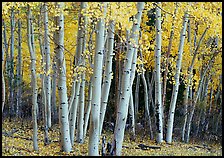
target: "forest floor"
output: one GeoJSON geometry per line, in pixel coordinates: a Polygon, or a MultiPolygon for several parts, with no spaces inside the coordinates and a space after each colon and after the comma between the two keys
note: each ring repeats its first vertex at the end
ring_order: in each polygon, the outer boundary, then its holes
{"type": "MultiPolygon", "coordinates": [[[[44,132],[40,127],[38,130],[38,136],[39,140],[38,141],[39,149],[38,153],[33,151],[32,135],[32,126],[31,121],[27,121],[22,123],[21,121],[14,121],[10,122],[6,118],[2,123],[2,155],[5,156],[13,155],[14,156],[50,156],[69,155],[84,156],[88,155],[88,136],[85,140],[84,144],[80,144],[76,143],[74,145],[74,149],[71,153],[67,154],[63,152],[60,152],[59,137],[59,129],[57,124],[52,126],[52,127],[49,131],[50,144],[45,147],[43,142],[44,136],[44,132]]],[[[156,144],[155,141],[144,139],[140,139],[140,136],[137,137],[135,142],[129,140],[128,134],[126,134],[124,140],[122,152],[123,156],[222,156],[222,145],[218,143],[214,143],[198,142],[191,142],[187,144],[179,142],[173,142],[170,146],[170,144],[163,143],[159,145],[156,144]],[[143,150],[138,147],[139,144],[143,144],[149,146],[156,146],[161,148],[159,149],[151,149],[143,150]]],[[[111,140],[113,136],[111,132],[106,132],[106,137],[106,141],[111,140]]],[[[99,148],[101,150],[101,140],[99,148]]]]}

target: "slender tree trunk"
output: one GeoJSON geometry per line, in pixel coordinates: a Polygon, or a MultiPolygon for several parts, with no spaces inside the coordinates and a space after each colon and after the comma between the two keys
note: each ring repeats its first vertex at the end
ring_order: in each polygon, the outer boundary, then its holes
{"type": "Polygon", "coordinates": [[[130,127],[130,131],[131,135],[130,139],[133,140],[137,139],[136,138],[135,131],[135,116],[134,109],[133,98],[132,89],[131,91],[129,103],[129,109],[128,110],[130,118],[130,125],[131,123],[130,127]]]}
{"type": "Polygon", "coordinates": [[[15,26],[14,7],[12,7],[11,12],[10,25],[11,23],[11,35],[10,52],[10,68],[9,72],[11,73],[9,73],[10,77],[9,79],[10,95],[10,104],[9,109],[10,117],[10,121],[11,119],[14,115],[15,110],[14,107],[14,34],[15,26]]]}
{"type": "Polygon", "coordinates": [[[30,6],[28,4],[28,12],[27,23],[28,41],[28,45],[30,54],[31,64],[31,78],[32,96],[32,113],[33,131],[33,147],[35,151],[38,151],[37,133],[38,129],[37,122],[37,114],[36,116],[37,108],[37,89],[36,72],[36,56],[35,52],[33,48],[34,48],[34,43],[32,43],[32,39],[30,38],[34,38],[33,29],[32,17],[31,12],[30,6]]]}
{"type": "Polygon", "coordinates": [[[212,101],[213,92],[213,88],[211,85],[210,94],[210,101],[209,108],[207,114],[207,116],[205,122],[204,131],[208,131],[209,122],[211,117],[212,101]]]}
{"type": "MultiPolygon", "coordinates": [[[[99,154],[98,146],[99,144],[99,129],[100,109],[101,95],[101,91],[102,75],[103,63],[104,39],[105,21],[104,23],[105,14],[104,17],[99,19],[97,23],[96,30],[96,45],[94,61],[93,78],[93,84],[92,93],[94,94],[92,100],[91,116],[90,121],[91,121],[90,128],[90,132],[88,150],[88,155],[91,156],[98,156],[99,154]]],[[[104,15],[106,11],[106,7],[107,3],[103,3],[104,13],[104,15]]]]}
{"type": "MultiPolygon", "coordinates": [[[[77,109],[80,98],[80,93],[81,79],[82,75],[77,74],[77,79],[75,76],[75,80],[73,82],[73,91],[75,90],[75,92],[73,92],[72,91],[72,95],[70,99],[70,104],[71,112],[69,109],[70,119],[70,132],[71,142],[73,146],[74,144],[74,138],[76,123],[77,111],[78,113],[77,109]],[[75,81],[76,79],[77,81],[77,82],[75,81]],[[73,98],[74,95],[74,100],[73,98]]],[[[81,12],[87,7],[87,3],[86,2],[82,2],[80,8],[79,20],[78,21],[79,26],[77,38],[77,42],[76,55],[74,59],[74,66],[82,66],[83,62],[81,56],[81,55],[85,50],[84,51],[85,43],[85,35],[86,19],[81,12]]],[[[82,105],[81,111],[83,111],[84,106],[82,105]]],[[[80,116],[83,117],[83,115],[80,116]]]]}
{"type": "Polygon", "coordinates": [[[110,89],[112,77],[113,72],[112,71],[112,62],[113,56],[114,38],[114,22],[112,21],[110,21],[109,27],[107,47],[106,65],[105,70],[105,74],[102,87],[101,108],[100,106],[100,131],[99,129],[100,133],[101,136],[103,125],[104,119],[107,105],[108,101],[108,100],[110,89]]]}
{"type": "Polygon", "coordinates": [[[89,83],[88,91],[89,89],[88,96],[88,97],[86,109],[84,116],[85,120],[84,121],[84,139],[86,137],[87,129],[89,121],[90,112],[91,110],[92,96],[92,76],[89,83]]]}
{"type": "Polygon", "coordinates": [[[133,25],[130,38],[134,40],[134,44],[129,43],[128,50],[125,59],[124,68],[122,76],[122,84],[120,95],[119,105],[117,111],[116,123],[115,128],[111,154],[115,154],[116,156],[120,156],[121,154],[124,135],[125,126],[127,118],[128,106],[128,102],[130,98],[130,94],[132,83],[129,82],[133,81],[131,79],[131,74],[132,64],[137,62],[133,60],[132,60],[137,52],[137,51],[134,50],[138,48],[137,47],[133,45],[137,45],[138,41],[138,34],[136,34],[136,32],[138,33],[140,29],[141,18],[142,16],[142,12],[144,8],[144,2],[138,2],[137,4],[137,8],[138,12],[135,17],[138,20],[133,25]]]}
{"type": "MultiPolygon", "coordinates": [[[[163,140],[163,134],[162,109],[161,91],[161,74],[160,69],[161,47],[161,43],[162,39],[161,32],[161,9],[158,7],[156,7],[156,38],[155,55],[155,71],[156,75],[155,80],[155,99],[156,111],[157,129],[157,137],[156,139],[157,143],[161,143],[163,140]]],[[[157,2],[158,6],[161,6],[161,2],[157,2]]]]}
{"type": "MultiPolygon", "coordinates": [[[[175,2],[176,5],[175,6],[174,14],[172,20],[172,24],[170,34],[168,48],[167,50],[165,62],[166,62],[165,65],[165,70],[163,78],[163,86],[162,99],[163,115],[164,117],[165,113],[164,109],[166,105],[165,106],[166,95],[167,79],[168,70],[170,62],[169,64],[169,58],[171,50],[173,38],[174,36],[174,24],[177,12],[178,6],[178,2],[175,2]]],[[[165,120],[163,117],[163,124],[165,124],[165,120]]],[[[165,125],[164,127],[164,133],[165,131],[165,125]]]]}
{"type": "Polygon", "coordinates": [[[18,54],[17,58],[18,62],[17,67],[17,76],[16,85],[17,89],[16,100],[16,114],[17,118],[21,117],[21,111],[20,109],[21,105],[21,101],[22,87],[21,82],[22,84],[22,77],[21,73],[22,65],[21,48],[21,22],[19,18],[18,21],[18,54]]]}
{"type": "Polygon", "coordinates": [[[49,129],[51,126],[51,79],[50,74],[51,69],[50,67],[51,63],[50,58],[50,42],[49,38],[48,21],[48,9],[47,2],[44,2],[43,9],[44,13],[44,47],[46,62],[46,74],[45,81],[46,87],[45,85],[46,91],[45,95],[46,93],[47,109],[47,125],[49,129]]]}
{"type": "MultiPolygon", "coordinates": [[[[187,137],[185,135],[187,122],[187,118],[189,117],[190,110],[188,113],[188,108],[189,102],[188,97],[191,83],[192,83],[193,68],[197,53],[198,53],[198,50],[204,37],[206,33],[208,28],[206,28],[201,37],[198,43],[197,47],[196,48],[196,43],[194,43],[194,46],[195,50],[193,56],[190,67],[188,68],[187,83],[185,95],[184,102],[184,123],[182,129],[182,141],[185,141],[185,137],[187,137]]],[[[195,37],[196,39],[196,36],[195,37]]]]}
{"type": "MultiPolygon", "coordinates": [[[[57,18],[57,23],[58,29],[56,30],[58,38],[58,41],[56,41],[57,46],[56,46],[58,69],[58,83],[59,103],[59,116],[60,134],[62,151],[66,152],[70,152],[72,149],[70,138],[69,124],[68,117],[68,100],[67,96],[66,77],[66,68],[64,54],[64,16],[62,10],[61,10],[58,17],[57,18]]],[[[64,3],[62,2],[58,2],[57,5],[58,8],[61,9],[64,7],[64,3]]]]}
{"type": "MultiPolygon", "coordinates": [[[[2,114],[3,116],[3,112],[5,103],[5,79],[3,70],[4,68],[4,58],[5,50],[3,44],[2,47],[2,114]]],[[[4,34],[2,29],[2,36],[4,34]]]]}
{"type": "Polygon", "coordinates": [[[173,128],[174,116],[176,104],[177,97],[178,93],[179,85],[180,69],[181,69],[182,57],[184,45],[185,35],[186,37],[186,31],[188,20],[188,15],[189,14],[185,13],[183,21],[183,24],[181,32],[180,41],[178,52],[178,56],[176,64],[176,73],[174,78],[175,82],[173,86],[172,96],[170,105],[168,121],[167,133],[166,137],[166,141],[167,143],[171,143],[172,141],[173,128]]]}
{"type": "Polygon", "coordinates": [[[135,91],[135,105],[134,103],[135,107],[135,119],[137,122],[138,115],[139,101],[139,91],[140,79],[140,75],[137,74],[136,78],[135,91]]]}
{"type": "Polygon", "coordinates": [[[52,116],[53,120],[53,123],[56,123],[58,118],[58,114],[56,104],[57,104],[56,100],[56,96],[57,82],[57,68],[56,61],[56,57],[54,56],[52,67],[53,71],[52,78],[52,91],[51,96],[52,104],[53,118],[52,116]]]}
{"type": "Polygon", "coordinates": [[[207,72],[211,67],[214,61],[214,59],[218,53],[219,52],[214,52],[214,54],[213,54],[211,59],[210,59],[208,64],[204,71],[203,72],[202,76],[199,82],[197,93],[196,93],[193,101],[192,110],[189,115],[189,117],[187,121],[187,132],[185,138],[185,142],[188,143],[189,143],[189,138],[190,134],[191,124],[195,108],[197,101],[201,92],[202,87],[204,78],[207,72]]]}
{"type": "MultiPolygon", "coordinates": [[[[78,143],[83,143],[84,141],[84,115],[85,97],[85,82],[86,84],[85,77],[85,72],[86,71],[82,72],[81,77],[80,93],[79,102],[79,117],[78,122],[77,139],[78,143]]],[[[87,35],[86,37],[87,31],[87,17],[82,15],[82,28],[81,26],[82,35],[81,33],[82,41],[81,39],[82,45],[82,49],[81,47],[82,53],[81,51],[82,55],[80,58],[82,63],[83,68],[84,66],[85,68],[85,59],[86,43],[87,35]]],[[[81,2],[81,9],[85,11],[84,9],[87,7],[87,3],[85,2],[81,2]]]]}

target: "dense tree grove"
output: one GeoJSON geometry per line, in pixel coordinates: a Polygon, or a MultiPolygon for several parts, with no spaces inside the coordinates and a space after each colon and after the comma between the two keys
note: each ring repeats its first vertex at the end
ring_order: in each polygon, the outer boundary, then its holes
{"type": "Polygon", "coordinates": [[[44,130],[44,144],[48,145],[52,143],[49,132],[56,123],[60,129],[58,136],[61,151],[68,153],[73,152],[77,147],[75,143],[84,144],[88,141],[88,151],[85,155],[97,156],[106,152],[105,147],[101,148],[101,140],[112,142],[107,144],[107,155],[121,156],[124,137],[129,136],[131,141],[136,141],[137,135],[155,140],[157,144],[166,143],[170,144],[177,140],[188,144],[192,138],[209,140],[214,135],[222,140],[222,19],[222,2],[216,2],[69,2],[2,2],[2,120],[8,118],[12,122],[19,120],[30,120],[32,124],[32,132],[33,150],[38,152],[40,141],[39,128],[44,130]],[[113,134],[112,140],[106,140],[105,134],[109,129],[113,134]]]}

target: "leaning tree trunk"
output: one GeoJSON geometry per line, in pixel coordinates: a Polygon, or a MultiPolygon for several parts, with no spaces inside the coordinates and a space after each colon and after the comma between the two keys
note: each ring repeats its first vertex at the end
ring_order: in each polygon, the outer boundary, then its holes
{"type": "MultiPolygon", "coordinates": [[[[103,18],[99,18],[96,28],[96,44],[94,60],[93,79],[93,83],[92,94],[94,94],[92,98],[92,105],[90,119],[90,132],[88,150],[88,155],[91,156],[98,156],[99,154],[98,146],[99,144],[99,126],[100,112],[101,92],[102,75],[103,63],[104,40],[104,33],[105,27],[104,16],[103,18]]],[[[103,3],[104,7],[104,12],[106,12],[106,7],[107,3],[103,3]]]]}
{"type": "Polygon", "coordinates": [[[217,51],[216,53],[215,51],[213,55],[212,53],[212,58],[210,59],[208,64],[203,73],[201,78],[199,82],[198,89],[195,95],[193,102],[192,108],[193,108],[189,115],[189,117],[187,121],[187,129],[186,133],[187,131],[185,138],[185,142],[188,143],[189,143],[189,139],[191,127],[191,124],[195,108],[197,101],[201,92],[202,87],[204,78],[207,72],[211,67],[214,62],[214,58],[216,57],[219,52],[217,51]]]}
{"type": "Polygon", "coordinates": [[[91,109],[92,97],[92,76],[89,82],[88,91],[89,91],[88,94],[88,98],[86,106],[86,108],[84,116],[84,133],[83,131],[84,135],[83,133],[84,137],[83,135],[84,139],[85,139],[87,131],[88,124],[89,122],[89,118],[91,109]]]}
{"type": "Polygon", "coordinates": [[[207,113],[206,119],[205,120],[204,131],[207,131],[208,129],[209,123],[211,116],[212,102],[213,91],[213,87],[211,85],[210,94],[210,100],[209,107],[207,113]]]}
{"type": "Polygon", "coordinates": [[[112,71],[112,62],[113,56],[114,38],[114,22],[112,21],[110,21],[108,35],[107,49],[106,52],[107,52],[106,59],[105,75],[103,80],[102,91],[101,103],[100,110],[100,125],[99,130],[101,136],[102,131],[104,118],[106,110],[110,88],[112,77],[113,72],[112,71]]]}
{"type": "Polygon", "coordinates": [[[168,121],[168,125],[167,129],[166,140],[167,143],[171,143],[172,141],[173,126],[174,118],[175,109],[176,105],[177,95],[178,95],[179,83],[180,72],[182,59],[183,50],[184,46],[184,42],[186,34],[186,30],[188,21],[188,15],[189,14],[185,13],[183,21],[183,24],[181,32],[179,48],[178,52],[178,56],[176,66],[176,73],[174,79],[175,82],[173,86],[172,96],[170,105],[168,121]]]}
{"type": "MultiPolygon", "coordinates": [[[[85,97],[85,86],[86,80],[85,76],[85,72],[86,71],[82,72],[81,77],[80,93],[79,102],[79,116],[78,123],[77,138],[77,142],[79,143],[83,143],[84,141],[84,115],[85,97]]],[[[81,59],[82,64],[81,66],[85,67],[85,58],[86,52],[85,54],[86,49],[87,31],[87,16],[82,16],[82,24],[83,24],[81,28],[82,34],[82,47],[81,51],[82,55],[80,59],[81,59]]],[[[82,2],[81,5],[81,9],[85,11],[85,10],[87,6],[87,2],[82,2]]]]}
{"type": "Polygon", "coordinates": [[[156,112],[157,130],[157,138],[156,138],[158,143],[161,143],[163,140],[163,131],[162,112],[161,87],[161,76],[160,67],[161,49],[161,43],[162,39],[161,34],[161,10],[158,6],[161,6],[161,2],[157,2],[158,4],[158,5],[156,8],[156,37],[155,54],[155,74],[156,72],[155,79],[155,98],[156,112]]]}
{"type": "MultiPolygon", "coordinates": [[[[81,77],[84,77],[81,75],[77,74],[77,78],[78,80],[76,83],[76,76],[75,79],[73,82],[72,96],[70,98],[70,106],[71,110],[69,110],[70,118],[70,132],[71,142],[73,146],[74,144],[74,138],[76,122],[77,112],[78,104],[80,99],[80,95],[81,77]],[[74,91],[75,89],[75,93],[74,91]]],[[[86,16],[83,15],[83,10],[87,7],[87,3],[85,2],[81,2],[79,18],[78,23],[79,27],[78,29],[77,42],[76,55],[74,59],[74,66],[81,66],[82,61],[81,54],[84,53],[85,45],[85,39],[83,39],[87,36],[85,36],[86,22],[87,24],[86,16]]],[[[83,110],[83,104],[81,110],[82,112],[83,110]]],[[[83,117],[83,115],[80,116],[83,117]]]]}
{"type": "Polygon", "coordinates": [[[125,59],[124,67],[122,76],[121,85],[121,90],[119,104],[117,108],[116,124],[115,127],[112,147],[111,152],[112,156],[114,153],[116,156],[120,156],[121,154],[124,135],[125,126],[127,118],[128,107],[128,103],[130,98],[130,93],[132,86],[131,73],[132,63],[136,63],[137,62],[132,60],[135,55],[136,54],[133,54],[138,52],[134,50],[137,49],[138,37],[138,33],[140,29],[141,18],[142,16],[142,12],[144,8],[144,2],[138,2],[137,4],[137,8],[138,12],[135,17],[137,20],[133,25],[131,34],[130,39],[133,39],[134,43],[134,44],[129,43],[128,46],[128,50],[125,59]]]}
{"type": "MultiPolygon", "coordinates": [[[[64,16],[62,10],[61,10],[58,17],[57,18],[57,27],[58,25],[56,32],[58,37],[58,41],[56,41],[56,45],[58,71],[58,84],[59,104],[59,118],[61,145],[62,151],[66,152],[70,152],[72,149],[70,138],[69,126],[68,115],[68,99],[67,95],[66,78],[66,68],[64,54],[64,16]]],[[[62,2],[58,2],[57,5],[59,9],[62,9],[64,7],[64,3],[62,2]]]]}
{"type": "Polygon", "coordinates": [[[182,129],[182,141],[185,141],[185,133],[187,121],[187,119],[189,115],[188,108],[189,102],[188,98],[189,94],[190,86],[192,82],[192,80],[193,68],[196,57],[197,54],[202,41],[206,33],[208,28],[206,28],[201,37],[198,43],[197,48],[195,43],[194,45],[194,49],[196,46],[196,49],[195,49],[191,63],[191,64],[188,69],[187,82],[186,90],[184,98],[184,123],[182,129]]]}
{"type": "MultiPolygon", "coordinates": [[[[178,8],[178,2],[175,2],[175,8],[174,13],[172,19],[172,24],[170,34],[168,48],[166,53],[165,64],[165,70],[163,78],[163,87],[162,98],[162,102],[163,112],[162,110],[163,116],[165,115],[165,111],[164,110],[166,105],[165,105],[167,85],[167,78],[169,65],[170,63],[169,58],[172,46],[172,43],[174,35],[174,30],[175,20],[178,8]]],[[[163,118],[163,124],[165,124],[165,118],[163,118]]],[[[164,125],[164,131],[165,133],[165,129],[166,129],[164,125]]]]}
{"type": "Polygon", "coordinates": [[[33,18],[31,12],[30,6],[28,4],[28,10],[27,25],[28,45],[30,54],[31,64],[31,78],[32,96],[32,113],[33,131],[33,147],[35,151],[38,151],[37,130],[38,132],[37,119],[37,114],[36,116],[37,108],[37,90],[36,67],[36,55],[34,49],[34,43],[32,43],[32,39],[30,38],[34,38],[33,29],[33,24],[32,20],[33,18]]]}
{"type": "MultiPolygon", "coordinates": [[[[146,121],[147,120],[148,120],[147,122],[149,127],[150,137],[151,141],[153,138],[153,133],[151,123],[150,109],[148,108],[150,108],[149,103],[148,94],[148,90],[147,83],[145,78],[145,74],[143,62],[140,66],[141,68],[142,74],[141,72],[141,77],[143,82],[144,90],[144,97],[145,107],[145,111],[147,115],[146,121]]],[[[140,49],[140,58],[142,61],[142,52],[140,49]]]]}

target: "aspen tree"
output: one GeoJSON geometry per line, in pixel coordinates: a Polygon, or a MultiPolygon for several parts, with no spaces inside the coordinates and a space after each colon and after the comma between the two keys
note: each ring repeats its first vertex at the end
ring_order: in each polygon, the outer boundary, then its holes
{"type": "Polygon", "coordinates": [[[106,54],[107,52],[106,59],[105,74],[103,81],[102,90],[101,104],[100,109],[100,136],[102,132],[104,118],[106,110],[108,100],[110,89],[110,88],[112,77],[113,72],[112,71],[112,62],[113,56],[114,38],[114,23],[115,22],[111,21],[109,23],[108,38],[107,47],[106,54]]]}
{"type": "Polygon", "coordinates": [[[184,122],[182,130],[182,141],[186,140],[185,139],[185,133],[187,120],[188,116],[188,112],[187,111],[189,102],[188,98],[190,89],[191,87],[189,86],[193,83],[192,82],[193,69],[196,57],[196,56],[198,53],[199,47],[200,47],[204,37],[205,37],[206,31],[207,33],[208,28],[206,28],[203,33],[196,47],[196,42],[194,45],[195,49],[191,62],[191,64],[188,69],[187,80],[187,85],[185,90],[184,103],[184,122]]]}
{"type": "Polygon", "coordinates": [[[10,94],[9,99],[10,97],[10,104],[9,109],[10,117],[10,121],[12,117],[13,116],[15,111],[14,106],[14,38],[15,24],[15,20],[14,5],[11,9],[11,13],[10,22],[11,25],[10,30],[11,35],[10,40],[11,40],[10,47],[10,61],[9,68],[10,66],[9,73],[9,80],[10,94]]]}
{"type": "Polygon", "coordinates": [[[175,26],[174,24],[177,12],[178,6],[178,2],[175,2],[175,7],[174,14],[172,18],[172,24],[170,33],[169,42],[166,55],[166,59],[164,60],[166,60],[165,67],[166,65],[164,74],[163,79],[163,88],[162,103],[163,107],[165,107],[166,91],[167,82],[167,78],[169,63],[169,58],[171,51],[172,45],[174,34],[174,26],[175,26]]]}
{"type": "MultiPolygon", "coordinates": [[[[96,43],[94,60],[93,79],[93,84],[92,93],[94,94],[92,98],[91,110],[90,117],[90,132],[88,150],[88,155],[91,156],[98,156],[99,154],[98,148],[99,142],[99,128],[100,110],[100,106],[101,94],[102,72],[103,61],[104,41],[105,23],[104,19],[105,17],[105,13],[104,16],[99,18],[97,22],[96,31],[96,43]]],[[[104,3],[101,5],[106,6],[108,4],[107,3],[104,3]]],[[[106,12],[106,7],[105,7],[104,8],[104,12],[106,12]]]]}
{"type": "Polygon", "coordinates": [[[186,31],[188,20],[188,15],[186,12],[183,19],[183,24],[181,32],[180,41],[178,52],[178,56],[176,64],[176,73],[174,78],[175,82],[173,86],[172,96],[170,105],[168,121],[168,125],[167,129],[166,140],[167,143],[171,143],[172,141],[173,126],[174,118],[175,109],[176,105],[177,95],[178,95],[179,83],[180,72],[182,60],[183,50],[185,37],[186,35],[186,31]]]}
{"type": "Polygon", "coordinates": [[[84,130],[83,134],[84,132],[83,136],[84,138],[86,137],[87,129],[88,126],[90,113],[91,109],[92,95],[92,76],[89,82],[88,91],[88,98],[86,106],[86,108],[84,116],[84,130]]]}
{"type": "MultiPolygon", "coordinates": [[[[140,66],[141,67],[141,71],[142,71],[140,75],[141,75],[142,80],[144,88],[144,97],[145,107],[146,119],[149,127],[150,137],[151,141],[153,138],[153,134],[151,122],[150,110],[148,109],[150,108],[149,103],[148,94],[148,90],[147,83],[145,77],[145,72],[143,63],[141,63],[140,66]]],[[[142,61],[142,50],[140,50],[140,58],[142,61]]]]}
{"type": "Polygon", "coordinates": [[[213,53],[211,58],[208,63],[204,71],[203,72],[201,77],[199,83],[196,94],[195,93],[194,99],[192,104],[193,104],[192,110],[189,115],[187,122],[186,132],[187,132],[185,136],[185,142],[188,143],[189,141],[190,136],[191,124],[195,108],[197,101],[201,92],[202,87],[204,78],[208,70],[212,68],[211,67],[214,61],[214,59],[217,55],[220,52],[218,51],[214,50],[216,51],[212,51],[215,53],[213,53]]]}
{"type": "Polygon", "coordinates": [[[58,84],[59,104],[59,121],[60,129],[61,147],[62,148],[61,150],[65,152],[70,152],[72,149],[70,137],[69,127],[68,114],[68,100],[67,96],[66,77],[66,70],[64,54],[64,16],[63,12],[64,2],[57,2],[57,6],[60,10],[59,16],[57,18],[57,27],[58,25],[56,32],[58,37],[58,41],[56,41],[57,47],[56,48],[57,55],[58,75],[58,84]]]}
{"type": "MultiPolygon", "coordinates": [[[[69,109],[70,119],[70,136],[72,145],[74,145],[74,138],[76,122],[77,114],[77,109],[80,98],[80,90],[81,82],[80,78],[84,79],[83,81],[85,80],[85,76],[81,75],[80,76],[78,72],[77,76],[73,82],[73,90],[75,90],[75,92],[72,92],[72,95],[70,99],[71,100],[69,104],[70,104],[71,112],[69,109]],[[75,81],[76,79],[77,81],[77,82],[75,81]],[[74,100],[73,98],[74,96],[74,100]]],[[[82,66],[84,59],[83,60],[81,56],[84,55],[85,47],[86,43],[85,38],[85,32],[87,20],[85,16],[83,16],[83,13],[80,13],[87,7],[87,3],[85,2],[81,2],[79,18],[78,24],[79,24],[78,29],[77,42],[76,55],[74,60],[75,64],[75,66],[82,66]]],[[[80,117],[83,119],[84,112],[84,101],[83,104],[81,106],[81,110],[82,112],[80,117]]],[[[80,128],[82,128],[83,125],[80,125],[80,128]]],[[[84,86],[84,83],[82,83],[82,86],[84,86]]],[[[81,137],[83,137],[83,136],[83,134],[80,135],[82,135],[81,137]]],[[[84,89],[81,90],[84,91],[84,89]]],[[[83,138],[80,139],[84,140],[83,139],[83,138]]],[[[81,124],[83,124],[82,122],[81,124]]],[[[83,130],[82,132],[83,133],[83,130]]]]}
{"type": "MultiPolygon", "coordinates": [[[[5,102],[5,79],[3,70],[4,68],[4,58],[5,50],[3,44],[2,45],[2,115],[3,113],[5,102]]],[[[2,31],[2,36],[3,34],[3,29],[2,31]]]]}
{"type": "Polygon", "coordinates": [[[16,82],[17,80],[16,85],[17,89],[16,98],[16,114],[17,118],[21,116],[20,111],[21,113],[21,102],[22,86],[21,87],[22,79],[22,73],[21,75],[22,64],[21,49],[22,49],[21,46],[21,21],[22,20],[18,19],[18,54],[17,58],[18,62],[17,67],[17,78],[16,82]]]}
{"type": "Polygon", "coordinates": [[[157,129],[157,137],[156,139],[158,143],[161,143],[163,140],[163,133],[162,108],[161,91],[161,74],[160,69],[161,47],[162,38],[161,33],[161,9],[157,6],[161,6],[161,2],[157,2],[156,13],[156,37],[155,54],[155,101],[156,111],[157,129]]]}
{"type": "Polygon", "coordinates": [[[144,8],[144,2],[138,2],[137,4],[137,8],[138,12],[135,17],[137,21],[133,23],[133,26],[131,32],[130,40],[134,40],[134,43],[129,43],[128,46],[128,50],[126,54],[123,72],[121,81],[122,85],[120,95],[119,105],[117,111],[116,123],[115,127],[113,140],[112,149],[111,153],[117,155],[115,156],[120,156],[121,154],[124,135],[125,126],[127,118],[128,106],[128,102],[130,99],[130,94],[132,83],[130,83],[131,79],[131,75],[132,63],[133,63],[137,62],[132,60],[136,53],[138,52],[134,50],[137,49],[138,45],[137,46],[140,26],[142,14],[142,12],[144,8]]]}
{"type": "MultiPolygon", "coordinates": [[[[77,142],[79,143],[83,143],[84,141],[84,115],[85,97],[85,88],[86,80],[85,69],[83,73],[82,71],[81,78],[80,92],[79,103],[79,116],[78,123],[77,138],[77,142]]],[[[87,31],[87,16],[83,16],[82,22],[83,24],[81,28],[82,32],[82,50],[81,54],[82,53],[80,58],[82,63],[81,67],[85,67],[85,57],[86,45],[87,35],[86,37],[87,31]]],[[[87,5],[87,2],[81,2],[81,7],[82,11],[86,9],[87,5]]]]}
{"type": "Polygon", "coordinates": [[[50,67],[51,63],[50,58],[50,42],[49,38],[48,19],[48,6],[47,2],[44,2],[43,6],[44,24],[44,49],[46,61],[46,67],[45,72],[46,70],[45,83],[45,88],[46,94],[45,92],[46,98],[46,102],[47,104],[45,105],[47,110],[47,128],[50,128],[51,126],[51,86],[50,67]]]}
{"type": "Polygon", "coordinates": [[[31,72],[31,78],[32,96],[32,114],[33,132],[33,147],[35,151],[38,151],[37,131],[38,131],[37,120],[37,114],[36,116],[37,108],[37,87],[36,70],[36,56],[34,47],[35,47],[33,42],[32,41],[33,35],[34,37],[33,27],[33,23],[32,21],[33,19],[30,6],[28,5],[27,23],[28,46],[29,48],[31,63],[31,68],[30,66],[31,72]]]}

